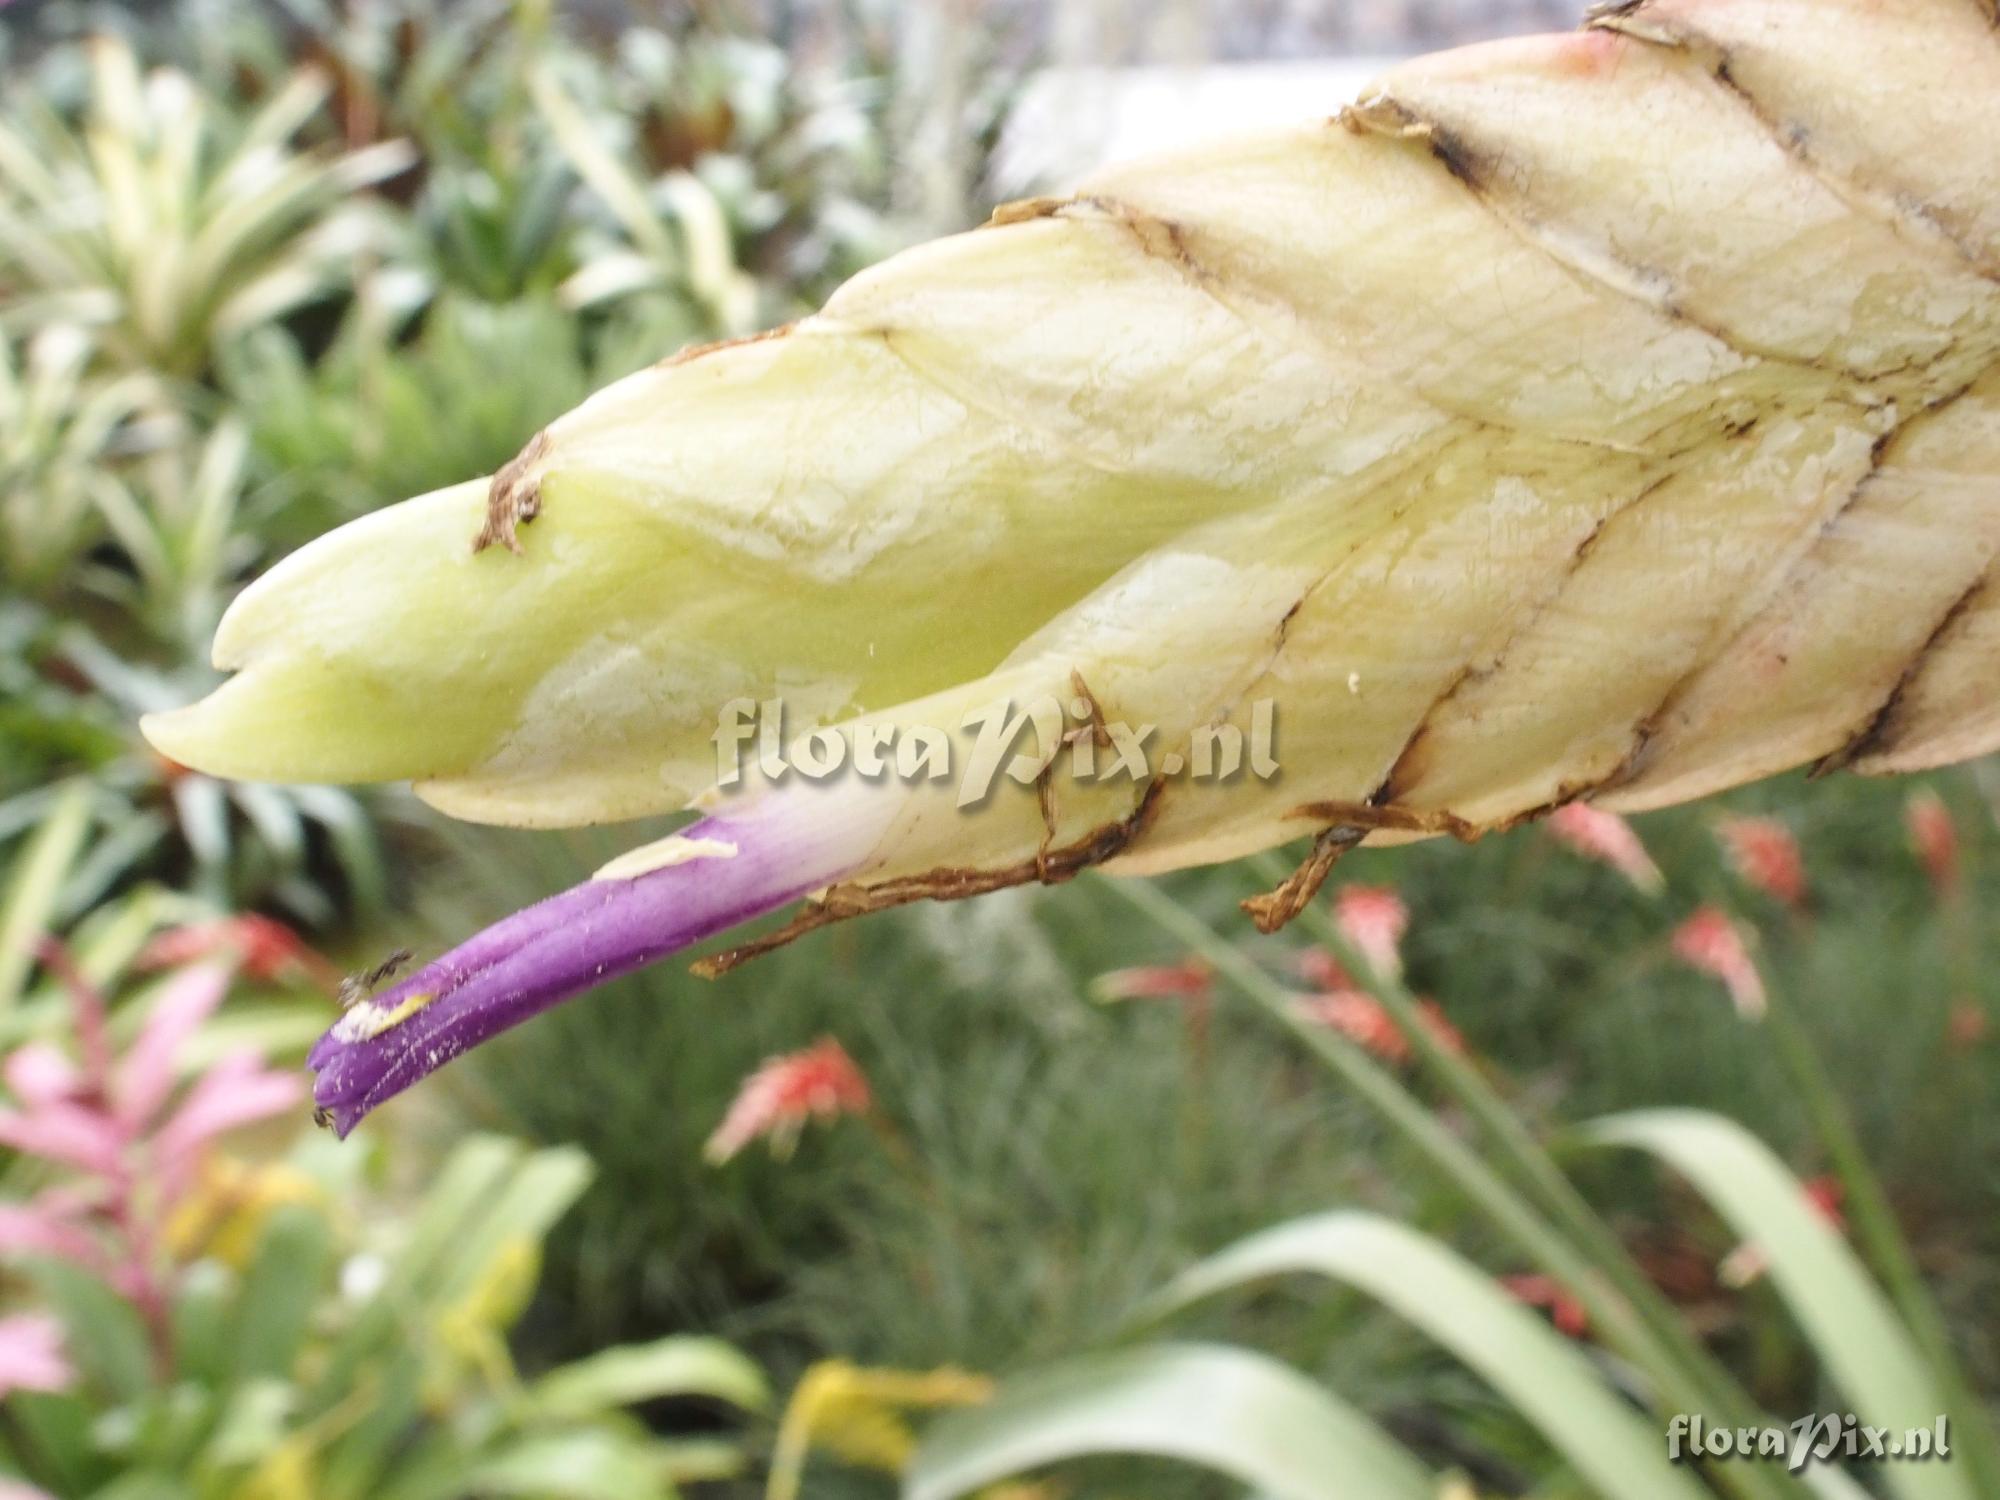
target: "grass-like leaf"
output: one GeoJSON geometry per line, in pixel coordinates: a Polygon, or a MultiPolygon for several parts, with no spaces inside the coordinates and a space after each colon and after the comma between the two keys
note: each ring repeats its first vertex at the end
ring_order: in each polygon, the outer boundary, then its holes
{"type": "Polygon", "coordinates": [[[1601,1492],[1628,1500],[1692,1500],[1706,1492],[1666,1460],[1657,1428],[1634,1414],[1583,1355],[1456,1252],[1428,1235],[1375,1214],[1336,1212],[1292,1221],[1247,1239],[1190,1269],[1165,1290],[1157,1305],[1165,1312],[1245,1283],[1300,1272],[1319,1274],[1351,1285],[1409,1320],[1485,1377],[1601,1492]]]}
{"type": "MultiPolygon", "coordinates": [[[[1594,1122],[1587,1137],[1602,1144],[1637,1148],[1656,1156],[1687,1178],[1733,1228],[1762,1251],[1773,1283],[1820,1354],[1830,1375],[1865,1422],[1897,1431],[1930,1426],[1948,1409],[1942,1390],[1884,1296],[1843,1241],[1812,1206],[1798,1181],[1768,1148],[1736,1123],[1704,1111],[1664,1109],[1627,1113],[1594,1122]]],[[[1948,1463],[1901,1463],[1885,1466],[1884,1479],[1904,1500],[1971,1500],[1973,1492],[1964,1473],[1948,1463]]]]}
{"type": "Polygon", "coordinates": [[[905,1478],[904,1500],[956,1500],[990,1483],[1041,1465],[1090,1455],[1139,1454],[1174,1458],[1217,1470],[1278,1500],[1432,1500],[1435,1483],[1415,1460],[1356,1410],[1286,1366],[1255,1353],[1217,1345],[1175,1343],[1083,1358],[1007,1384],[991,1404],[951,1415],[936,1424],[905,1478]]]}

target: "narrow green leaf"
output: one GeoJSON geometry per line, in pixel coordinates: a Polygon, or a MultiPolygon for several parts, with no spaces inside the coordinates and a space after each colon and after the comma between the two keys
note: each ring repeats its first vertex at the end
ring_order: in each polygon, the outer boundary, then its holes
{"type": "Polygon", "coordinates": [[[956,1500],[996,1481],[1057,1461],[1100,1454],[1140,1454],[1173,1458],[1216,1470],[1277,1500],[1432,1500],[1435,1482],[1413,1458],[1355,1409],[1295,1371],[1261,1355],[1216,1344],[1167,1344],[1084,1357],[1006,1384],[992,1403],[946,1416],[931,1428],[904,1481],[904,1500],[956,1500]]]}
{"type": "Polygon", "coordinates": [[[676,258],[672,239],[647,196],[646,187],[598,136],[593,122],[565,92],[547,68],[538,68],[529,75],[529,90],[534,103],[568,160],[587,185],[600,197],[637,245],[655,260],[671,264],[676,258]]]}
{"type": "Polygon", "coordinates": [[[297,1421],[298,1390],[287,1381],[257,1379],[229,1390],[227,1404],[218,1417],[203,1454],[206,1462],[222,1468],[252,1465],[269,1454],[285,1437],[289,1428],[297,1421]]]}
{"type": "Polygon", "coordinates": [[[152,1358],[145,1326],[135,1309],[94,1276],[76,1265],[38,1259],[25,1267],[40,1299],[63,1322],[69,1356],[85,1378],[119,1401],[136,1401],[150,1392],[153,1373],[152,1358]]]}
{"type": "Polygon", "coordinates": [[[582,1418],[639,1401],[666,1396],[708,1396],[751,1411],[766,1410],[770,1401],[769,1388],[760,1367],[732,1346],[715,1338],[667,1337],[651,1343],[608,1349],[555,1370],[534,1384],[530,1397],[538,1410],[551,1418],[582,1418]]]}
{"type": "Polygon", "coordinates": [[[220,1388],[224,1383],[231,1356],[232,1320],[240,1283],[235,1273],[219,1261],[205,1258],[186,1269],[172,1309],[172,1337],[176,1372],[184,1377],[220,1388]]]}
{"type": "Polygon", "coordinates": [[[470,1468],[450,1493],[465,1496],[511,1496],[560,1497],[564,1500],[671,1500],[675,1490],[653,1464],[644,1444],[606,1431],[588,1429],[568,1434],[530,1437],[470,1468]]]}
{"type": "Polygon", "coordinates": [[[498,1254],[524,1242],[538,1247],[554,1224],[582,1193],[591,1175],[588,1159],[582,1152],[568,1148],[551,1148],[531,1153],[487,1210],[477,1215],[444,1274],[439,1293],[446,1301],[464,1294],[482,1276],[498,1254]]]}
{"type": "Polygon", "coordinates": [[[242,1382],[262,1377],[283,1378],[292,1374],[312,1314],[325,1288],[334,1251],[330,1226],[317,1211],[291,1204],[273,1212],[261,1236],[239,1299],[235,1331],[235,1377],[242,1382]]]}
{"type": "Polygon", "coordinates": [[[34,1452],[44,1477],[52,1481],[60,1494],[84,1493],[99,1460],[92,1434],[94,1413],[86,1398],[74,1393],[52,1394],[17,1390],[6,1398],[6,1423],[20,1443],[34,1452]]]}
{"type": "Polygon", "coordinates": [[[1398,1223],[1366,1212],[1340,1212],[1302,1218],[1253,1236],[1190,1269],[1167,1288],[1159,1301],[1168,1311],[1250,1281],[1299,1272],[1316,1273],[1350,1284],[1395,1311],[1466,1362],[1514,1405],[1600,1493],[1615,1500],[1699,1500],[1708,1492],[1668,1461],[1658,1427],[1640,1419],[1604,1382],[1586,1358],[1477,1269],[1441,1242],[1398,1223]]]}
{"type": "Polygon", "coordinates": [[[17,862],[4,902],[0,904],[0,1012],[10,1008],[17,1000],[33,962],[34,945],[45,932],[66,875],[78,855],[90,823],[90,786],[80,779],[68,785],[55,802],[29,846],[17,862]]]}
{"type": "Polygon", "coordinates": [[[399,1349],[406,1319],[436,1291],[454,1249],[466,1243],[481,1206],[503,1189],[522,1153],[519,1145],[494,1136],[476,1136],[458,1145],[432,1182],[411,1232],[390,1266],[387,1286],[362,1309],[336,1343],[326,1368],[313,1388],[311,1404],[318,1409],[343,1399],[365,1362],[399,1349]]]}
{"type": "MultiPolygon", "coordinates": [[[[1818,1351],[1829,1374],[1864,1422],[1893,1431],[1932,1426],[1947,1409],[1939,1383],[1918,1355],[1905,1327],[1850,1249],[1812,1205],[1799,1181],[1767,1147],[1733,1121],[1701,1110],[1660,1109],[1626,1113],[1592,1122],[1584,1138],[1604,1145],[1632,1147],[1657,1156],[1688,1179],[1740,1236],[1760,1247],[1774,1285],[1818,1351]]],[[[1934,1462],[1888,1462],[1879,1466],[1883,1482],[1905,1500],[1973,1500],[1967,1476],[1952,1464],[1934,1462]]]]}
{"type": "Polygon", "coordinates": [[[394,1275],[403,1286],[424,1286],[440,1272],[454,1245],[462,1244],[471,1218],[501,1190],[523,1153],[517,1144],[492,1136],[479,1136],[462,1143],[453,1151],[425,1196],[422,1212],[398,1259],[394,1275]]]}

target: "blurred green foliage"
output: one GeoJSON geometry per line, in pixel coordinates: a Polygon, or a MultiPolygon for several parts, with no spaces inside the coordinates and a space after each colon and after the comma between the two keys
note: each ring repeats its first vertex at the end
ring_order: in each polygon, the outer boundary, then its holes
{"type": "Polygon", "coordinates": [[[36,821],[53,778],[82,773],[95,779],[105,890],[150,877],[195,885],[208,897],[273,908],[319,928],[381,915],[409,836],[396,801],[331,789],[227,788],[161,763],[132,732],[138,711],[196,697],[214,679],[204,660],[216,619],[240,585],[286,552],[344,518],[499,467],[544,423],[597,387],[680,347],[795,315],[919,228],[892,214],[886,123],[913,84],[897,75],[887,10],[865,8],[803,68],[773,41],[688,21],[595,35],[539,0],[389,0],[367,6],[191,0],[167,7],[38,4],[9,16],[0,127],[0,573],[0,848],[36,821]]]}
{"type": "MultiPolygon", "coordinates": [[[[330,524],[496,467],[588,390],[681,346],[795,316],[890,248],[981,215],[980,178],[1021,49],[985,23],[953,35],[889,0],[831,6],[812,34],[754,35],[703,7],[597,33],[537,0],[190,0],[147,8],[53,3],[11,10],[0,45],[0,850],[15,858],[54,823],[74,847],[35,889],[34,923],[129,958],[139,911],[278,911],[371,961],[400,941],[430,946],[582,876],[640,833],[563,837],[438,829],[399,794],[226,785],[163,763],[135,737],[138,713],[199,694],[214,619],[242,583],[330,524]]],[[[556,1219],[517,1338],[529,1369],[695,1328],[735,1339],[787,1381],[829,1354],[894,1368],[1012,1370],[1092,1349],[1179,1268],[1258,1227],[1340,1203],[1380,1210],[1508,1270],[1506,1253],[1366,1115],[1232,1007],[1092,1003],[1088,982],[1110,968],[1183,957],[1089,880],[1060,890],[891,914],[824,933],[711,985],[666,968],[624,980],[535,1024],[382,1117],[409,1167],[382,1184],[357,1150],[308,1149],[333,1214],[285,1214],[284,1245],[322,1241],[317,1264],[373,1254],[353,1205],[381,1196],[390,1240],[417,1188],[465,1120],[594,1158],[595,1174],[481,1141],[474,1158],[559,1174],[576,1208],[556,1219]],[[874,1082],[880,1121],[809,1132],[794,1157],[704,1165],[701,1146],[757,1061],[833,1032],[874,1082]]],[[[1993,1067],[1994,786],[1977,770],[1936,777],[1963,839],[1963,892],[1944,900],[1906,847],[1903,787],[1782,780],[1719,805],[1779,814],[1800,836],[1813,893],[1796,914],[1741,886],[1716,845],[1716,805],[1641,820],[1669,885],[1649,901],[1529,828],[1479,844],[1358,853],[1341,878],[1395,883],[1414,913],[1407,963],[1511,1105],[1545,1129],[1640,1105],[1700,1105],[1744,1122],[1804,1175],[1827,1167],[1794,1092],[1712,983],[1673,962],[1667,934],[1699,900],[1754,918],[1766,977],[1794,1002],[1839,1084],[1983,1389],[2000,1390],[2000,1070],[1993,1067]]],[[[1226,1335],[1273,1348],[1409,1433],[1527,1485],[1550,1455],[1493,1393],[1380,1308],[1343,1294],[1232,1307],[1226,1335]]],[[[1765,1286],[1725,1288],[1713,1273],[1732,1236],[1683,1192],[1617,1159],[1576,1167],[1650,1273],[1772,1406],[1809,1406],[1819,1394],[1813,1354],[1765,1286]]],[[[141,1421],[110,1422],[90,1403],[51,1418],[92,1475],[160,1461],[185,1395],[153,1390],[141,1421]]],[[[1229,869],[1178,877],[1168,888],[1225,932],[1251,877],[1229,869]]],[[[443,1441],[517,1442],[482,1373],[459,1371],[479,1392],[443,1441]]],[[[323,1275],[303,1350],[354,1314],[323,1275]]],[[[259,1391],[240,1396],[267,1435],[310,1408],[259,1391]]],[[[1273,973],[1288,973],[1303,937],[1244,940],[1273,973]]],[[[813,1495],[883,1494],[876,1479],[815,1473],[813,1495]]],[[[301,1024],[232,1000],[243,1026],[301,1024]]],[[[495,1251],[482,1229],[459,1223],[467,1254],[495,1251]]]]}
{"type": "MultiPolygon", "coordinates": [[[[470,1117],[542,1140],[584,1142],[601,1163],[598,1184],[554,1241],[532,1335],[551,1351],[585,1348],[619,1330],[707,1327],[742,1341],[783,1374],[831,1351],[872,1364],[1013,1371],[1103,1347],[1137,1305],[1187,1263],[1267,1224],[1334,1205],[1367,1206],[1444,1237],[1499,1272],[1528,1269],[1368,1117],[1224,1000],[1200,1029],[1172,1002],[1092,1003],[1087,983],[1105,970],[1181,958],[1097,881],[884,915],[824,932],[711,983],[664,966],[605,988],[489,1049],[449,1087],[470,1117]],[[755,1062],[830,1031],[841,1037],[873,1082],[894,1143],[852,1123],[809,1135],[793,1158],[703,1166],[700,1145],[755,1062]]],[[[1413,911],[1405,948],[1411,985],[1438,999],[1482,1071],[1538,1131],[1656,1104],[1709,1108],[1747,1126],[1806,1177],[1830,1164],[1780,1060],[1713,981],[1673,959],[1669,934],[1701,902],[1721,903],[1762,934],[1754,956],[1826,1058],[1981,1390],[2000,1390],[1999,1076],[1989,912],[2000,895],[2000,826],[1976,771],[1934,777],[1958,828],[1962,883],[1954,896],[1932,886],[1904,828],[1909,784],[1784,780],[1636,821],[1668,881],[1650,898],[1531,827],[1467,847],[1447,842],[1352,855],[1341,879],[1393,884],[1413,911]],[[1728,815],[1777,815],[1798,833],[1810,888],[1804,912],[1791,913],[1733,873],[1716,830],[1728,815]]],[[[1214,1325],[1314,1371],[1428,1453],[1519,1479],[1549,1457],[1489,1390],[1393,1315],[1354,1296],[1269,1297],[1214,1325]]],[[[1716,1273],[1736,1238],[1685,1191],[1619,1157],[1567,1160],[1644,1266],[1763,1403],[1785,1412],[1826,1404],[1817,1356],[1765,1281],[1732,1289],[1716,1273]]],[[[465,834],[476,850],[504,837],[509,858],[467,859],[480,876],[430,896],[437,920],[456,931],[582,875],[629,837],[465,834]]],[[[1305,935],[1250,936],[1233,908],[1257,880],[1228,868],[1173,877],[1167,888],[1281,977],[1296,974],[1305,935]]],[[[1145,1471],[1145,1494],[1207,1495],[1209,1480],[1145,1471]]],[[[833,1475],[824,1494],[885,1495],[877,1482],[833,1475]]]]}

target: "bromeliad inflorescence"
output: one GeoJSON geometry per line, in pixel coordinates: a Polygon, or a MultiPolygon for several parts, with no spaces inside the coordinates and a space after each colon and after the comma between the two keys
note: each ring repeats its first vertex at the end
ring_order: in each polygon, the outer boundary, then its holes
{"type": "Polygon", "coordinates": [[[1277,924],[1355,843],[1499,829],[1573,803],[1622,812],[1672,803],[1801,764],[1879,774],[1935,765],[1999,746],[2000,134],[1964,129],[2000,95],[2000,46],[1989,7],[1971,0],[1640,0],[1607,8],[1580,34],[1476,48],[1407,64],[1335,120],[1104,172],[1077,194],[1003,207],[986,228],[915,249],[852,281],[816,316],[759,338],[691,352],[617,383],[544,431],[501,473],[354,522],[286,561],[236,602],[215,645],[232,678],[202,703],[146,722],[166,754],[217,774],[310,782],[409,778],[439,808],[484,821],[549,827],[697,807],[703,819],[632,863],[510,918],[349,1011],[313,1055],[319,1101],[340,1127],[463,1049],[581,989],[804,896],[787,933],[921,896],[955,897],[1100,866],[1136,873],[1219,860],[1314,834],[1307,865],[1256,914],[1277,924]],[[742,703],[782,705],[798,754],[718,768],[718,722],[742,703]],[[917,737],[973,757],[994,724],[1006,729],[989,794],[956,795],[967,769],[862,754],[917,737]],[[1268,775],[1233,770],[1253,725],[1276,726],[1268,775]]]}

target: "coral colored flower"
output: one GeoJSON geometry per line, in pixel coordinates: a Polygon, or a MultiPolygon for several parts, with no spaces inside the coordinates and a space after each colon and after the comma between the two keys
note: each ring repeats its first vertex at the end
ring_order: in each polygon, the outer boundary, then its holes
{"type": "Polygon", "coordinates": [[[41,1314],[24,1314],[0,1318],[0,1399],[16,1391],[59,1392],[72,1385],[76,1375],[65,1352],[63,1326],[53,1317],[41,1314]]]}
{"type": "Polygon", "coordinates": [[[1323,949],[1314,948],[1299,952],[1294,962],[1294,968],[1299,977],[1317,993],[1351,990],[1357,986],[1342,964],[1334,956],[1323,949]]]}
{"type": "Polygon", "coordinates": [[[1335,898],[1335,919],[1343,935],[1378,973],[1388,978],[1400,977],[1402,967],[1400,944],[1409,924],[1409,909],[1391,887],[1351,884],[1341,887],[1335,898]]]}
{"type": "Polygon", "coordinates": [[[1571,852],[1611,867],[1642,891],[1655,894],[1664,886],[1664,877],[1626,818],[1581,802],[1570,802],[1554,811],[1544,825],[1551,836],[1571,852]]]}
{"type": "Polygon", "coordinates": [[[769,1137],[775,1155],[788,1155],[805,1123],[814,1117],[826,1122],[844,1114],[866,1114],[873,1100],[865,1077],[838,1041],[827,1036],[807,1049],[769,1059],[744,1081],[723,1120],[705,1146],[705,1157],[714,1164],[726,1163],[754,1139],[769,1137]]]}
{"type": "Polygon", "coordinates": [[[1933,789],[1925,788],[1912,793],[1905,805],[1905,822],[1912,845],[1936,893],[1941,897],[1951,896],[1959,887],[1961,875],[1959,841],[1955,822],[1941,797],[1933,789]]]}
{"type": "Polygon", "coordinates": [[[1740,879],[1794,910],[1803,906],[1808,891],[1802,852],[1792,832],[1776,818],[1762,817],[1721,818],[1715,829],[1740,879]]]}
{"type": "Polygon", "coordinates": [[[1768,1005],[1764,984],[1737,925],[1723,912],[1714,906],[1703,906],[1690,915],[1673,934],[1672,945],[1675,955],[1691,967],[1723,982],[1740,1014],[1751,1019],[1762,1018],[1768,1005]]]}
{"type": "Polygon", "coordinates": [[[1803,1185],[1808,1202],[1828,1223],[1838,1230],[1845,1230],[1846,1222],[1842,1207],[1845,1197],[1845,1186],[1838,1178],[1828,1175],[1821,1175],[1807,1180],[1803,1185]]]}
{"type": "Polygon", "coordinates": [[[1197,958],[1190,958],[1178,964],[1133,967],[1110,972],[1098,977],[1091,985],[1092,996],[1099,1001],[1154,999],[1198,1000],[1207,998],[1213,990],[1213,976],[1209,966],[1197,958]]]}
{"type": "MultiPolygon", "coordinates": [[[[1821,1174],[1802,1183],[1803,1193],[1808,1206],[1837,1233],[1844,1233],[1847,1226],[1842,1207],[1845,1195],[1844,1185],[1836,1178],[1821,1174]]],[[[1759,1279],[1768,1270],[1768,1259],[1760,1245],[1746,1240],[1737,1246],[1720,1264],[1717,1275],[1724,1285],[1740,1289],[1759,1279]]]]}
{"type": "Polygon", "coordinates": [[[140,951],[136,966],[142,970],[174,968],[215,956],[233,957],[244,976],[261,981],[304,977],[329,989],[338,981],[332,965],[285,924],[259,914],[243,914],[180,926],[157,935],[140,951]]]}
{"type": "MultiPolygon", "coordinates": [[[[1401,1066],[1410,1060],[1411,1045],[1382,1004],[1372,996],[1356,990],[1339,990],[1300,998],[1298,1005],[1300,1013],[1309,1019],[1332,1028],[1385,1061],[1401,1066]]],[[[1463,1052],[1463,1038],[1434,1001],[1427,999],[1417,1002],[1422,1023],[1436,1041],[1449,1051],[1463,1052]]]]}
{"type": "Polygon", "coordinates": [[[1962,998],[1953,1005],[1947,1021],[1947,1037],[1955,1048],[1968,1049],[1984,1041],[1990,1030],[1990,1020],[1983,1006],[1973,998],[1962,998]]]}
{"type": "Polygon", "coordinates": [[[1548,1311],[1555,1329],[1569,1338],[1580,1339],[1587,1334],[1589,1326],[1588,1314],[1581,1302],[1554,1278],[1538,1273],[1520,1273],[1501,1277],[1500,1284],[1517,1300],[1529,1306],[1548,1311]]]}

